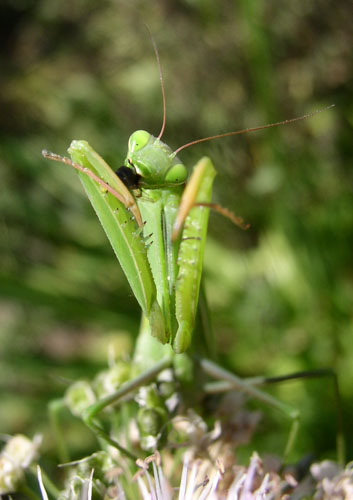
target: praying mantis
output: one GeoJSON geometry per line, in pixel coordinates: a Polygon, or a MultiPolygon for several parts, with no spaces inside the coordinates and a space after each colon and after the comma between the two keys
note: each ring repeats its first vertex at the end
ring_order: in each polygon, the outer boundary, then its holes
{"type": "Polygon", "coordinates": [[[135,131],[129,138],[127,155],[123,165],[115,172],[85,140],[74,140],[68,149],[71,159],[43,150],[43,156],[69,165],[77,170],[83,186],[116,255],[142,311],[141,328],[128,373],[109,393],[99,398],[95,396],[84,405],[81,416],[90,428],[102,439],[130,458],[137,459],[135,452],[117,441],[101,424],[98,417],[105,408],[120,401],[143,387],[147,387],[142,404],[144,413],[140,419],[140,431],[155,448],[161,445],[161,436],[168,422],[168,408],[154,381],[163,380],[163,374],[168,370],[172,375],[167,379],[180,387],[186,379],[191,384],[196,371],[202,371],[207,378],[201,389],[206,393],[219,393],[231,390],[239,390],[276,408],[288,415],[293,421],[284,456],[288,455],[298,428],[299,412],[256,387],[266,382],[266,378],[243,380],[216,364],[209,356],[213,349],[208,346],[208,325],[200,320],[195,332],[196,321],[205,302],[201,284],[203,259],[210,209],[215,209],[241,227],[246,228],[242,220],[222,207],[212,203],[212,189],[216,171],[209,157],[200,158],[187,182],[188,170],[179,157],[181,150],[201,142],[296,122],[316,113],[259,127],[221,134],[188,143],[174,150],[162,141],[166,120],[165,94],[158,52],[154,44],[160,76],[163,102],[163,122],[159,135],[155,137],[145,130],[135,131]]]}

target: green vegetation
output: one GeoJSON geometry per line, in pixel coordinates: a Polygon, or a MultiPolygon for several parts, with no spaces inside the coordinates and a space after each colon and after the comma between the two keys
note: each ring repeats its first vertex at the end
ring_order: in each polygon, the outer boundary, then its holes
{"type": "MultiPolygon", "coordinates": [[[[47,413],[48,401],[61,396],[70,382],[92,377],[106,365],[108,345],[124,355],[130,351],[139,326],[140,310],[74,172],[67,167],[49,163],[40,156],[43,147],[65,155],[72,139],[86,139],[115,169],[122,165],[131,131],[141,128],[157,135],[163,118],[157,64],[144,22],[148,23],[160,51],[167,95],[167,124],[164,140],[175,149],[192,139],[298,116],[333,103],[337,107],[298,124],[196,146],[180,153],[184,162],[191,167],[204,153],[211,157],[218,171],[215,183],[215,199],[252,223],[247,233],[238,230],[217,215],[211,215],[205,258],[206,286],[221,363],[241,376],[274,375],[331,366],[337,373],[341,386],[346,430],[353,417],[353,372],[352,271],[353,223],[352,180],[352,70],[350,56],[350,3],[312,2],[285,5],[281,2],[183,0],[175,2],[73,0],[70,4],[49,0],[5,1],[0,7],[1,38],[0,153],[1,198],[0,361],[1,400],[0,433],[44,433],[44,450],[55,455],[47,413]]],[[[304,421],[296,448],[297,459],[310,452],[321,458],[334,457],[336,415],[331,384],[324,380],[290,382],[271,389],[279,398],[301,409],[304,421]]],[[[280,453],[288,431],[287,421],[254,400],[251,405],[264,413],[261,429],[249,447],[263,453],[280,453]]],[[[90,434],[68,418],[67,435],[77,458],[90,451],[90,434]]],[[[353,451],[352,436],[346,431],[349,459],[353,451]]]]}

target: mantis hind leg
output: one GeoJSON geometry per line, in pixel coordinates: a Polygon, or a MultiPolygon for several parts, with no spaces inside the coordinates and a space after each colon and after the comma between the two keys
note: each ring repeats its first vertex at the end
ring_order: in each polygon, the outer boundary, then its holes
{"type": "Polygon", "coordinates": [[[320,370],[309,372],[303,372],[275,377],[256,377],[248,379],[242,379],[208,359],[201,358],[198,362],[205,373],[209,376],[216,380],[205,384],[203,388],[206,393],[211,394],[222,393],[235,390],[240,391],[268,405],[277,409],[287,416],[292,422],[284,453],[284,462],[286,461],[293,447],[298,432],[300,419],[300,411],[257,388],[259,386],[310,377],[320,377],[327,376],[332,377],[338,415],[337,430],[337,455],[339,463],[344,463],[345,459],[344,441],[342,427],[342,417],[338,382],[336,374],[331,370],[320,370]]]}
{"type": "Polygon", "coordinates": [[[262,391],[250,382],[237,376],[213,362],[204,358],[200,358],[199,363],[203,371],[209,376],[218,381],[206,383],[203,388],[206,393],[211,394],[236,390],[244,393],[268,405],[277,409],[290,418],[292,422],[290,432],[284,452],[284,460],[285,462],[292,448],[298,431],[300,416],[300,411],[262,391]]]}
{"type": "Polygon", "coordinates": [[[345,462],[345,444],[343,428],[343,420],[341,400],[340,392],[337,374],[331,369],[327,369],[320,369],[297,372],[275,377],[257,377],[247,380],[254,385],[266,385],[292,381],[300,379],[315,378],[323,378],[323,377],[331,379],[332,383],[334,397],[337,417],[336,422],[337,429],[336,436],[336,450],[338,463],[343,465],[345,462]]]}

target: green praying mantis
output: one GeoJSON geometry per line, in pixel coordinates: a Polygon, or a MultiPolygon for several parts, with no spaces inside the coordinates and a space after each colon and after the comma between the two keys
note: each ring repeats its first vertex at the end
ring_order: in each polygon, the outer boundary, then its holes
{"type": "Polygon", "coordinates": [[[168,368],[172,373],[173,387],[182,387],[185,381],[192,385],[197,370],[204,373],[202,391],[210,394],[239,390],[282,411],[292,419],[293,423],[284,454],[285,458],[292,446],[298,427],[299,412],[256,387],[266,382],[266,378],[243,380],[225,370],[210,359],[209,330],[208,320],[203,321],[205,299],[201,285],[203,257],[210,209],[215,209],[242,227],[246,227],[242,220],[211,201],[213,183],[216,172],[212,162],[207,156],[197,162],[189,179],[188,170],[179,157],[181,150],[199,143],[224,137],[292,123],[314,115],[317,111],[301,117],[267,125],[218,135],[190,142],[174,150],[162,141],[166,120],[165,94],[158,52],[154,44],[160,76],[163,102],[163,122],[159,135],[155,137],[146,131],[138,130],[131,135],[128,142],[128,151],[124,164],[115,172],[85,140],[73,141],[68,149],[71,159],[43,150],[44,157],[65,163],[76,169],[85,190],[116,255],[142,311],[141,328],[129,371],[110,393],[85,403],[81,416],[100,438],[130,458],[137,459],[136,453],[121,443],[103,427],[99,419],[101,412],[110,405],[116,404],[142,387],[150,387],[145,394],[143,416],[140,412],[140,431],[146,436],[156,436],[153,447],[161,446],[161,438],[169,417],[164,400],[155,385],[149,385],[163,375],[168,368]]]}

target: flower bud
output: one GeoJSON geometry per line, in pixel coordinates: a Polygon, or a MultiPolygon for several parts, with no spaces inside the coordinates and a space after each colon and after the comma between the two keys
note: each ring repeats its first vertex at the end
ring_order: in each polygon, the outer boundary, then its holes
{"type": "Polygon", "coordinates": [[[78,381],[71,385],[67,390],[64,397],[65,403],[74,416],[80,417],[83,411],[90,406],[96,401],[96,397],[90,385],[87,381],[81,380],[83,381],[78,381]]]}

